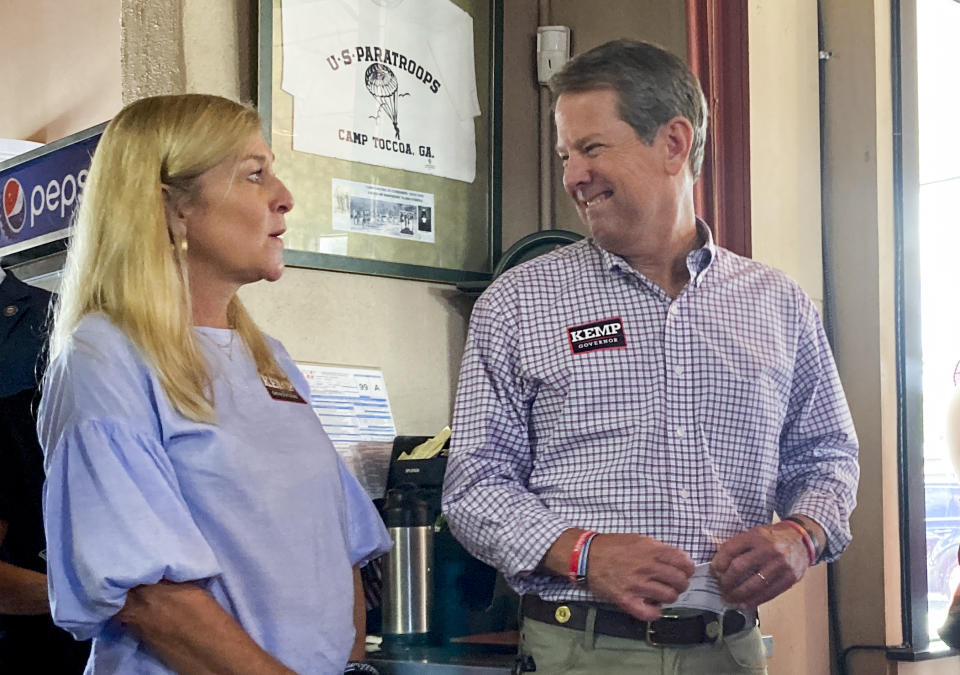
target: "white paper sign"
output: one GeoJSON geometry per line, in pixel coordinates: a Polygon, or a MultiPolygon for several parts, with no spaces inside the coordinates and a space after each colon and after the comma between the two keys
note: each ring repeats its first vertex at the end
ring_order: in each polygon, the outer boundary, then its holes
{"type": "Polygon", "coordinates": [[[345,367],[329,365],[297,363],[310,387],[310,403],[337,451],[347,466],[372,498],[382,497],[385,489],[392,443],[396,433],[382,372],[375,368],[345,367]]]}

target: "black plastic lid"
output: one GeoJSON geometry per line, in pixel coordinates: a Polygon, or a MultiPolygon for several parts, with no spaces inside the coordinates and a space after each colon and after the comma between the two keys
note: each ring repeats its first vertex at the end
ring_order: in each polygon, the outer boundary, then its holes
{"type": "Polygon", "coordinates": [[[383,508],[383,519],[386,527],[417,527],[426,526],[431,524],[429,503],[419,496],[415,489],[399,488],[388,490],[383,508]]]}

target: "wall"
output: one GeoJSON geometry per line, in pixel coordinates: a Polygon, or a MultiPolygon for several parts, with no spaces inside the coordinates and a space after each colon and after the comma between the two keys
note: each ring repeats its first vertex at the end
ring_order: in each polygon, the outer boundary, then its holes
{"type": "MultiPolygon", "coordinates": [[[[837,567],[839,607],[843,644],[897,644],[902,640],[899,630],[898,536],[896,490],[896,413],[893,333],[891,100],[889,70],[889,8],[872,0],[844,0],[824,2],[825,45],[836,54],[827,65],[825,125],[826,169],[824,179],[825,229],[833,262],[831,291],[835,299],[834,348],[861,444],[861,483],[857,509],[853,516],[854,542],[837,567]]],[[[882,672],[884,659],[878,654],[858,654],[855,662],[862,673],[882,672]]]]}
{"type": "Polygon", "coordinates": [[[819,305],[823,299],[823,284],[820,228],[820,178],[817,31],[816,5],[806,0],[762,0],[748,3],[750,95],[750,148],[752,250],[754,258],[784,271],[794,278],[819,305]]]}
{"type": "Polygon", "coordinates": [[[520,238],[537,230],[539,219],[538,176],[539,92],[534,55],[538,9],[536,0],[511,0],[505,13],[510,19],[504,21],[503,62],[511,66],[504,71],[503,90],[502,140],[504,148],[502,170],[502,243],[504,251],[520,238]]]}
{"type": "MultiPolygon", "coordinates": [[[[861,478],[858,505],[852,520],[855,541],[837,567],[837,597],[844,644],[898,645],[902,639],[901,626],[897,466],[897,403],[895,355],[893,222],[894,218],[891,63],[891,9],[889,0],[823,0],[824,46],[835,53],[826,68],[825,121],[825,169],[823,185],[825,245],[829,247],[827,293],[834,299],[834,348],[861,444],[861,478]]],[[[863,652],[852,659],[851,675],[894,674],[929,675],[959,671],[960,657],[934,661],[896,664],[886,661],[882,652],[863,652]]]]}
{"type": "MultiPolygon", "coordinates": [[[[751,218],[753,258],[787,272],[822,307],[823,292],[820,229],[820,178],[817,37],[816,5],[806,0],[756,0],[748,4],[748,42],[749,46],[751,218]]],[[[821,565],[808,571],[801,583],[760,609],[762,631],[774,635],[774,653],[768,664],[771,672],[780,675],[805,675],[829,672],[827,605],[826,567],[821,565]]]]}
{"type": "Polygon", "coordinates": [[[281,280],[274,284],[261,283],[243,288],[241,297],[260,325],[283,342],[295,360],[382,367],[399,434],[432,435],[450,422],[457,375],[465,337],[470,300],[451,286],[368,276],[300,269],[288,269],[281,280]]]}
{"type": "MultiPolygon", "coordinates": [[[[894,645],[901,643],[901,619],[896,444],[897,423],[893,294],[893,175],[890,61],[890,4],[888,0],[823,0],[824,47],[835,54],[826,64],[822,230],[829,255],[821,255],[820,178],[818,174],[817,63],[816,5],[802,0],[754,0],[749,3],[752,233],[754,257],[787,271],[818,302],[829,295],[836,358],[861,444],[861,478],[857,507],[852,520],[854,542],[835,568],[842,648],[855,644],[894,645]],[[821,256],[826,264],[827,284],[823,282],[821,256]]],[[[761,609],[764,627],[775,635],[775,654],[770,663],[770,673],[829,673],[825,570],[814,569],[803,583],[761,609]]],[[[960,658],[911,663],[888,662],[882,651],[857,651],[848,658],[848,675],[937,675],[957,672],[960,658]]]]}
{"type": "Polygon", "coordinates": [[[0,137],[47,143],[105,121],[120,109],[120,26],[117,0],[86,0],[82,2],[63,2],[59,0],[3,0],[0,6],[0,91],[4,92],[4,101],[0,115],[0,137]]]}

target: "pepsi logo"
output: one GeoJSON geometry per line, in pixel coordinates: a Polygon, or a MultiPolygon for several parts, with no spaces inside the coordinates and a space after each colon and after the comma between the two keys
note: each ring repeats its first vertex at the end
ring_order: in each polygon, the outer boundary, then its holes
{"type": "Polygon", "coordinates": [[[3,195],[2,224],[11,238],[22,230],[27,215],[26,201],[23,188],[16,178],[9,178],[3,186],[3,195]]]}

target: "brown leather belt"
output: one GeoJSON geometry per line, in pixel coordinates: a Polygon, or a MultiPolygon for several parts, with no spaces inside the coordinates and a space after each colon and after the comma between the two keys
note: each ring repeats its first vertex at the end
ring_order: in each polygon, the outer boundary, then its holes
{"type": "Polygon", "coordinates": [[[666,615],[662,618],[651,622],[639,620],[625,613],[596,604],[579,602],[550,602],[531,595],[524,595],[521,604],[523,616],[538,621],[575,630],[585,630],[588,610],[592,607],[597,609],[593,630],[597,634],[621,638],[643,640],[654,646],[671,645],[690,645],[716,642],[722,635],[732,635],[757,625],[755,613],[748,616],[736,610],[727,611],[722,618],[716,613],[705,611],[693,615],[678,617],[666,615]]]}

